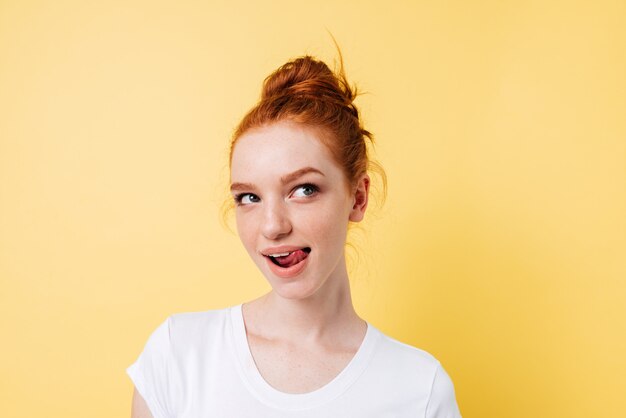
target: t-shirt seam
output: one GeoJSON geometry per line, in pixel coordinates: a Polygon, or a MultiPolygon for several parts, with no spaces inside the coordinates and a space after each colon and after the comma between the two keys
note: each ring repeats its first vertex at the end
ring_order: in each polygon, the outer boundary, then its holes
{"type": "MultiPolygon", "coordinates": [[[[252,384],[249,380],[244,367],[243,360],[240,355],[240,350],[237,334],[234,328],[240,324],[235,325],[235,319],[236,313],[234,310],[237,306],[233,307],[230,307],[228,314],[228,319],[230,323],[230,329],[231,333],[230,337],[234,348],[231,353],[234,358],[237,365],[237,371],[248,392],[256,399],[267,406],[274,407],[263,400],[261,396],[258,395],[252,384]]],[[[245,330],[245,322],[243,325],[245,330]]],[[[239,321],[238,316],[236,321],[239,321]]]]}
{"type": "MultiPolygon", "coordinates": [[[[171,366],[172,364],[171,359],[173,351],[172,326],[172,315],[169,315],[166,320],[168,333],[167,334],[168,338],[167,339],[167,348],[165,358],[165,370],[168,375],[171,371],[171,366]]],[[[167,418],[171,416],[170,411],[164,411],[167,418]]],[[[167,377],[171,381],[172,375],[167,377]]],[[[165,408],[168,408],[168,405],[164,405],[165,408]]],[[[167,392],[170,393],[170,391],[167,392]]]]}
{"type": "MultiPolygon", "coordinates": [[[[163,411],[163,409],[158,406],[158,404],[153,396],[148,396],[147,402],[148,400],[150,406],[151,405],[155,405],[153,406],[157,409],[158,415],[163,417],[164,418],[169,418],[169,414],[166,413],[168,412],[163,411]]],[[[159,417],[154,417],[157,418],[161,418],[159,417]]]]}
{"type": "MultiPolygon", "coordinates": [[[[284,412],[291,412],[312,411],[334,401],[346,393],[359,379],[367,370],[374,356],[375,350],[379,342],[381,335],[375,335],[367,357],[364,361],[365,363],[359,373],[352,378],[349,384],[339,391],[333,396],[328,399],[316,403],[303,408],[291,408],[276,404],[275,402],[268,399],[262,394],[258,392],[253,383],[249,381],[249,377],[245,372],[239,350],[240,349],[237,334],[235,330],[235,325],[232,310],[229,317],[231,328],[231,336],[232,340],[235,345],[232,353],[235,357],[239,368],[240,375],[248,391],[256,400],[269,407],[284,412]]],[[[245,323],[242,312],[241,316],[237,315],[237,327],[242,326],[245,334],[245,323]]],[[[369,322],[368,327],[373,327],[369,322]]],[[[376,328],[371,331],[375,332],[376,328]]],[[[247,344],[247,341],[242,341],[247,344]]],[[[233,312],[238,314],[240,312],[233,312]]]]}
{"type": "Polygon", "coordinates": [[[427,403],[424,412],[424,418],[427,418],[431,400],[432,400],[432,396],[433,394],[435,381],[437,377],[439,370],[440,366],[441,366],[439,361],[437,361],[435,372],[432,379],[429,394],[427,403]]]}
{"type": "Polygon", "coordinates": [[[359,373],[355,375],[350,383],[341,391],[336,396],[329,400],[329,402],[333,401],[337,399],[348,391],[352,387],[356,384],[356,383],[363,375],[368,369],[375,356],[374,355],[377,347],[380,342],[380,335],[377,335],[371,346],[369,351],[368,356],[364,361],[363,367],[361,369],[359,373]]]}
{"type": "Polygon", "coordinates": [[[127,369],[127,373],[131,376],[133,383],[140,394],[144,399],[145,403],[147,404],[148,408],[153,415],[155,411],[158,416],[154,418],[168,418],[169,416],[160,406],[156,399],[146,386],[146,378],[144,373],[140,368],[131,366],[127,369]]]}

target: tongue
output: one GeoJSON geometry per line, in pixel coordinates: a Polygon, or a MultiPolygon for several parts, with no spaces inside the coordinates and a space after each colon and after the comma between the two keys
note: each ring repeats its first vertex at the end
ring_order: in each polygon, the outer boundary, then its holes
{"type": "Polygon", "coordinates": [[[275,259],[281,267],[289,267],[296,264],[305,259],[309,255],[305,251],[301,250],[296,250],[287,256],[281,257],[276,257],[275,259]]]}

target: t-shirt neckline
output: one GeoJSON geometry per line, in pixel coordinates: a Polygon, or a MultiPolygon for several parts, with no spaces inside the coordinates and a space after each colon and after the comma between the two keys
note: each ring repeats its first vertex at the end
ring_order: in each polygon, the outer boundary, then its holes
{"type": "Polygon", "coordinates": [[[346,391],[358,378],[365,370],[374,351],[375,345],[380,336],[380,331],[367,322],[367,331],[359,348],[347,366],[332,380],[323,386],[311,392],[299,394],[293,394],[280,391],[273,387],[263,378],[255,364],[248,343],[242,311],[242,304],[230,308],[230,312],[232,336],[239,367],[239,373],[250,392],[262,402],[274,408],[285,410],[298,410],[309,409],[326,403],[336,398],[346,391]]]}

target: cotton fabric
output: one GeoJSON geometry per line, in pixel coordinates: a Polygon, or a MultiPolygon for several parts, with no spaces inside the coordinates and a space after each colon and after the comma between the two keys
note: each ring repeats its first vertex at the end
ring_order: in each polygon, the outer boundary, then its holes
{"type": "Polygon", "coordinates": [[[398,341],[385,335],[369,323],[364,339],[352,360],[331,382],[312,392],[301,394],[291,394],[278,391],[265,381],[256,367],[248,345],[242,311],[242,305],[218,310],[177,314],[168,317],[151,335],[138,359],[126,370],[137,390],[145,400],[154,418],[197,418],[202,417],[253,418],[344,418],[348,417],[369,418],[461,418],[452,382],[440,363],[429,353],[398,341]]]}

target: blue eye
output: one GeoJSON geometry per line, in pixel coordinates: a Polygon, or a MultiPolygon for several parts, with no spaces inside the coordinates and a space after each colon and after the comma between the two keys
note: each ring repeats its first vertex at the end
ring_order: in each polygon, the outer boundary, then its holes
{"type": "Polygon", "coordinates": [[[319,191],[319,190],[315,185],[309,184],[305,184],[298,186],[295,190],[292,197],[309,197],[313,195],[319,191]]]}
{"type": "Polygon", "coordinates": [[[247,205],[252,203],[256,203],[260,201],[259,197],[251,193],[242,193],[235,196],[235,200],[236,204],[241,205],[247,205]]]}

